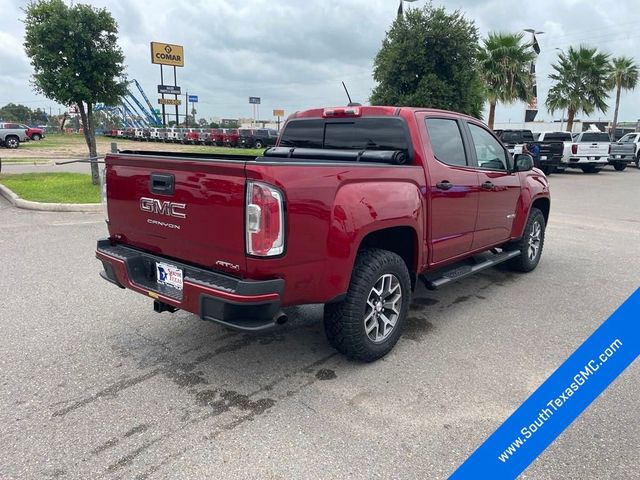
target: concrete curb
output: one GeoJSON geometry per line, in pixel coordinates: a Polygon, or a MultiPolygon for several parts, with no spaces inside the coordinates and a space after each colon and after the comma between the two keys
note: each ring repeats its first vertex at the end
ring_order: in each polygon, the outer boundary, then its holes
{"type": "Polygon", "coordinates": [[[102,212],[102,206],[100,203],[94,204],[76,204],[54,203],[46,203],[30,201],[22,199],[11,190],[0,183],[0,194],[10,202],[14,207],[25,209],[43,211],[66,212],[78,212],[95,213],[102,212]]]}

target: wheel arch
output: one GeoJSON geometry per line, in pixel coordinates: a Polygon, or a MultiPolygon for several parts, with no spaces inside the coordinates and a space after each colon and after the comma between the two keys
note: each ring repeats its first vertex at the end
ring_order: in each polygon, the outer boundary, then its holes
{"type": "Polygon", "coordinates": [[[545,221],[545,226],[548,222],[550,211],[550,199],[547,197],[538,197],[532,202],[531,209],[536,208],[540,210],[543,213],[545,221]]]}
{"type": "Polygon", "coordinates": [[[395,253],[401,257],[405,263],[409,272],[412,284],[412,288],[415,287],[416,278],[419,267],[419,248],[418,233],[414,227],[407,225],[382,228],[369,232],[362,239],[358,247],[358,252],[366,248],[377,248],[395,253]]]}

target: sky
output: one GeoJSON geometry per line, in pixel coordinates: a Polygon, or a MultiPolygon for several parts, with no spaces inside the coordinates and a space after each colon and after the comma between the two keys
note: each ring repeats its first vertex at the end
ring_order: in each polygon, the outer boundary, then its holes
{"type": "MultiPolygon", "coordinates": [[[[128,78],[139,80],[154,105],[157,97],[156,85],[160,83],[159,66],[150,63],[150,41],[184,45],[185,67],[178,69],[178,83],[184,91],[198,95],[197,117],[239,118],[252,116],[252,107],[248,102],[248,96],[261,97],[260,119],[271,119],[273,108],[284,109],[286,114],[313,107],[345,105],[346,98],[340,82],[345,80],[353,100],[366,104],[374,84],[372,73],[373,60],[396,14],[398,0],[178,0],[84,0],[94,6],[107,8],[119,24],[119,43],[125,53],[128,78]]],[[[462,10],[466,18],[474,21],[483,37],[490,31],[512,32],[531,27],[546,33],[539,35],[541,50],[537,65],[539,104],[538,120],[559,119],[560,111],[553,116],[543,108],[551,81],[547,78],[558,51],[572,45],[587,44],[617,56],[626,54],[640,63],[640,11],[635,0],[618,0],[614,2],[574,0],[539,0],[535,2],[520,2],[512,0],[469,0],[437,1],[433,5],[462,10]]],[[[29,81],[32,70],[23,48],[25,0],[0,0],[0,60],[0,106],[12,102],[57,112],[60,106],[33,91],[29,81]]],[[[622,93],[619,121],[637,121],[640,117],[640,91],[622,93]]],[[[523,122],[525,104],[498,105],[495,122],[523,122]]],[[[613,93],[608,114],[594,113],[592,120],[613,118],[613,93]]],[[[422,7],[427,1],[419,0],[404,8],[422,7]]]]}

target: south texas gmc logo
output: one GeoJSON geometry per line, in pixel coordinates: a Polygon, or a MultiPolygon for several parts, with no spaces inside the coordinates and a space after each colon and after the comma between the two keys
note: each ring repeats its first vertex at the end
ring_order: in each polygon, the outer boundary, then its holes
{"type": "Polygon", "coordinates": [[[145,197],[140,197],[140,209],[146,212],[159,214],[182,219],[186,218],[186,214],[182,211],[186,209],[186,204],[182,203],[178,203],[145,197]]]}

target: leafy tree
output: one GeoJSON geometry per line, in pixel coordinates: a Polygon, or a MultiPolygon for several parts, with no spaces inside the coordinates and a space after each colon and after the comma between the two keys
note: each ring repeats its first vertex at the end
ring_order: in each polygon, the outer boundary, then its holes
{"type": "Polygon", "coordinates": [[[609,79],[610,87],[616,90],[616,98],[613,122],[611,132],[612,138],[615,138],[615,132],[617,125],[621,92],[622,89],[628,90],[632,90],[638,85],[638,68],[633,59],[623,56],[611,59],[611,69],[609,79]]]}
{"type": "Polygon", "coordinates": [[[22,123],[28,123],[32,114],[31,109],[25,106],[20,104],[9,103],[0,109],[0,119],[7,121],[22,123]]]}
{"type": "Polygon", "coordinates": [[[552,65],[554,72],[548,76],[556,83],[550,88],[545,104],[549,111],[553,113],[558,110],[567,110],[567,130],[572,131],[575,115],[580,112],[589,115],[596,110],[605,113],[608,107],[607,102],[608,97],[610,72],[609,55],[601,52],[594,48],[583,46],[576,48],[570,46],[567,52],[558,53],[558,62],[552,65]]]}
{"type": "MultiPolygon", "coordinates": [[[[82,121],[84,136],[91,157],[97,157],[94,117],[94,105],[99,102],[114,106],[125,93],[127,84],[125,76],[124,55],[117,43],[117,24],[108,11],[83,4],[67,5],[61,0],[39,0],[29,3],[25,10],[25,49],[34,69],[33,82],[36,91],[64,105],[77,105],[82,121]]],[[[93,184],[97,184],[99,180],[97,163],[92,162],[91,166],[93,184]]]]}
{"type": "Polygon", "coordinates": [[[219,128],[220,125],[216,122],[213,122],[209,123],[209,128],[219,128]]]}
{"type": "Polygon", "coordinates": [[[9,103],[1,108],[0,109],[0,120],[10,121],[19,123],[30,124],[43,124],[47,122],[47,113],[40,109],[33,110],[26,106],[19,104],[9,103]]]}
{"type": "Polygon", "coordinates": [[[397,17],[387,34],[374,61],[373,76],[377,83],[372,92],[370,103],[381,105],[417,106],[447,109],[480,117],[483,103],[482,83],[478,71],[478,32],[474,22],[466,19],[459,10],[449,13],[444,9],[427,5],[421,9],[414,8],[397,17]]]}
{"type": "Polygon", "coordinates": [[[483,42],[483,46],[479,55],[480,73],[484,83],[486,95],[489,102],[489,110],[488,127],[493,128],[494,124],[496,103],[501,102],[507,104],[520,100],[525,101],[529,100],[532,90],[532,76],[530,72],[530,65],[535,55],[529,44],[523,43],[523,33],[499,33],[491,32],[483,42]]]}

